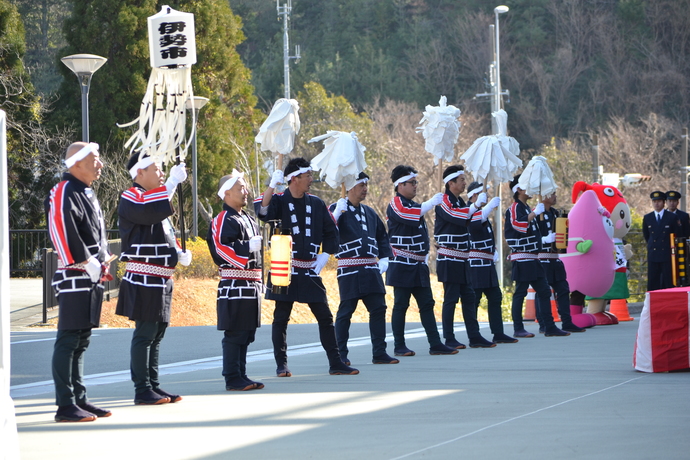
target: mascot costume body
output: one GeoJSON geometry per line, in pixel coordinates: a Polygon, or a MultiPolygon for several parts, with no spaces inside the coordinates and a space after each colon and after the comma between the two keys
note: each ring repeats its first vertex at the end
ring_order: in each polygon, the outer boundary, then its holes
{"type": "MultiPolygon", "coordinates": [[[[588,303],[587,314],[579,319],[599,325],[607,325],[618,324],[618,320],[614,314],[605,311],[607,300],[618,299],[627,299],[629,295],[627,275],[627,261],[632,255],[631,244],[623,245],[622,239],[630,231],[631,217],[630,209],[622,193],[615,187],[597,184],[590,184],[580,181],[575,183],[573,187],[572,198],[576,205],[588,191],[593,191],[596,195],[600,204],[608,211],[613,228],[613,241],[615,252],[613,281],[609,289],[603,293],[584,287],[579,291],[587,296],[588,303]]],[[[571,295],[571,309],[574,313],[577,309],[581,315],[584,302],[581,296],[571,295]]],[[[611,253],[606,251],[603,257],[611,253]]],[[[594,279],[590,278],[590,282],[595,283],[594,279]]],[[[576,217],[571,214],[571,220],[576,217]]],[[[569,281],[570,283],[570,272],[568,272],[569,281]]]]}

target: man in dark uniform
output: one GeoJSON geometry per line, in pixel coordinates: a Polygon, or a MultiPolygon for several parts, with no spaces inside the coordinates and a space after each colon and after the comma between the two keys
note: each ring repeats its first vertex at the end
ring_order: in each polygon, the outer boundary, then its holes
{"type": "Polygon", "coordinates": [[[66,152],[65,161],[68,171],[63,174],[62,181],[52,188],[45,202],[50,237],[58,256],[58,268],[51,282],[57,296],[59,307],[58,328],[52,360],[52,372],[55,386],[57,411],[54,419],[58,422],[85,422],[112,415],[110,411],[96,407],[88,402],[83,379],[84,354],[89,345],[92,327],[99,327],[103,293],[102,275],[106,273],[105,264],[110,259],[102,212],[91,186],[100,176],[103,165],[99,157],[98,144],[78,142],[69,146],[66,152]]]}
{"type": "Polygon", "coordinates": [[[338,225],[340,241],[339,250],[336,256],[338,260],[338,280],[340,296],[340,303],[336,317],[335,330],[339,349],[342,360],[349,365],[347,344],[352,316],[360,299],[369,312],[369,324],[372,346],[372,363],[377,364],[395,364],[400,362],[386,353],[386,317],[385,288],[382,275],[387,269],[391,251],[388,237],[384,224],[373,209],[361,203],[367,197],[369,176],[362,172],[347,192],[347,198],[342,198],[329,207],[338,225]]]}
{"type": "Polygon", "coordinates": [[[671,255],[670,235],[678,233],[680,227],[677,216],[664,210],[666,197],[665,193],[660,191],[653,191],[650,196],[654,210],[643,217],[643,235],[647,244],[648,281],[647,290],[651,291],[673,287],[671,255]]]}
{"type": "Polygon", "coordinates": [[[529,286],[533,287],[543,306],[549,306],[538,312],[547,337],[569,336],[569,332],[563,331],[555,325],[550,307],[550,290],[543,267],[539,261],[538,256],[542,249],[542,236],[537,223],[538,216],[544,212],[544,204],[539,202],[533,212],[526,203],[530,197],[519,184],[520,176],[515,176],[510,185],[513,192],[514,202],[505,212],[505,222],[504,235],[511,250],[510,259],[512,263],[512,278],[515,283],[515,287],[512,302],[512,317],[514,325],[514,337],[523,338],[535,337],[531,332],[525,331],[522,316],[523,302],[529,286]]]}
{"type": "Polygon", "coordinates": [[[280,220],[280,228],[291,231],[293,241],[291,282],[285,295],[273,291],[273,285],[269,280],[266,298],[275,301],[274,319],[272,326],[272,338],[277,368],[276,372],[279,377],[288,377],[292,375],[287,365],[287,327],[294,302],[307,303],[318,322],[321,343],[328,357],[330,375],[356,375],[359,371],[346,365],[341,359],[336,340],[332,314],[329,308],[325,288],[319,275],[329,258],[338,248],[338,231],[333,217],[321,199],[308,193],[312,182],[312,170],[309,162],[302,158],[295,158],[289,162],[284,171],[276,170],[266,191],[254,203],[257,216],[264,222],[280,220]],[[274,188],[285,180],[289,184],[284,193],[274,194],[274,188]]]}
{"type": "Polygon", "coordinates": [[[466,184],[463,166],[456,165],[446,168],[442,175],[445,186],[445,192],[442,203],[435,208],[435,222],[434,237],[437,244],[437,277],[444,287],[444,300],[442,310],[442,323],[445,345],[458,349],[464,349],[465,345],[457,341],[454,332],[454,318],[457,302],[461,299],[463,317],[471,348],[493,348],[497,345],[481,336],[475,303],[475,295],[471,282],[469,266],[469,255],[470,245],[468,227],[474,214],[480,211],[481,206],[486,203],[486,193],[481,193],[476,203],[467,206],[460,195],[465,189],[466,184]]]}
{"type": "Polygon", "coordinates": [[[133,180],[133,186],[122,193],[118,209],[120,234],[122,245],[121,261],[126,262],[126,271],[121,283],[116,310],[116,314],[127,317],[136,322],[131,343],[131,377],[135,387],[134,403],[138,405],[153,405],[181,401],[181,396],[169,393],[160,388],[158,367],[160,346],[170,319],[173,284],[172,276],[178,262],[185,266],[191,264],[191,252],[182,250],[178,247],[173,227],[168,219],[173,213],[171,202],[177,185],[187,178],[184,163],[172,167],[168,180],[164,183],[164,174],[149,155],[135,153],[130,159],[127,166],[129,173],[133,180]]]}
{"type": "MultiPolygon", "coordinates": [[[[555,192],[551,195],[543,198],[541,202],[544,206],[543,221],[541,217],[537,220],[542,238],[542,249],[538,256],[544,270],[549,285],[553,290],[556,299],[558,312],[562,322],[562,330],[577,333],[584,332],[587,330],[576,326],[572,321],[570,310],[570,288],[566,278],[565,266],[560,259],[555,245],[556,233],[556,220],[560,215],[559,211],[553,207],[557,202],[557,196],[555,192]]],[[[551,309],[550,301],[547,305],[541,305],[541,298],[535,298],[536,311],[540,312],[546,309],[551,309]]],[[[544,325],[538,316],[540,333],[544,331],[544,325]]]]}
{"type": "MultiPolygon", "coordinates": [[[[469,227],[470,237],[470,251],[469,256],[470,272],[473,289],[475,293],[475,316],[483,294],[487,299],[487,309],[491,331],[493,335],[492,342],[497,343],[517,343],[518,340],[505,334],[503,325],[502,312],[502,294],[499,284],[495,264],[498,260],[498,254],[495,250],[495,239],[492,226],[489,220],[490,215],[500,202],[500,197],[494,197],[481,211],[474,214],[469,227]]],[[[478,182],[472,182],[467,189],[468,203],[474,203],[477,199],[483,185],[478,182]]]]}
{"type": "Polygon", "coordinates": [[[218,195],[223,201],[223,210],[214,218],[208,231],[207,242],[213,260],[219,267],[220,278],[217,296],[217,328],[225,332],[222,340],[223,360],[223,374],[227,391],[244,391],[264,388],[263,383],[248,379],[246,372],[246,361],[248,345],[254,341],[256,329],[260,327],[262,282],[261,255],[262,238],[256,221],[243,210],[247,203],[248,191],[242,173],[234,171],[220,179],[218,195]]]}
{"type": "Polygon", "coordinates": [[[430,285],[430,277],[428,264],[429,244],[429,237],[424,215],[444,200],[441,192],[422,204],[413,201],[417,192],[417,171],[411,166],[399,165],[394,168],[391,175],[396,194],[387,207],[387,219],[390,242],[394,254],[386,275],[386,284],[394,287],[394,303],[391,321],[394,338],[394,351],[396,356],[414,356],[415,352],[406,346],[404,334],[405,330],[405,318],[411,296],[415,296],[421,320],[430,346],[429,353],[433,355],[445,355],[458,353],[457,349],[444,345],[440,340],[433,308],[435,303],[430,285]]]}
{"type": "Polygon", "coordinates": [[[666,194],[667,211],[676,215],[680,222],[680,228],[678,231],[677,237],[690,237],[690,215],[684,211],[678,209],[679,201],[682,197],[680,193],[676,191],[668,191],[666,194]]]}

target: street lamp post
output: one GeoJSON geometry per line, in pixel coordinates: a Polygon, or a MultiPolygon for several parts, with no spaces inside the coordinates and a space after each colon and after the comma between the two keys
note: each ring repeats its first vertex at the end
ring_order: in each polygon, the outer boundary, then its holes
{"type": "MultiPolygon", "coordinates": [[[[193,195],[193,236],[198,238],[198,206],[197,202],[198,198],[198,179],[197,156],[197,140],[196,129],[194,129],[194,133],[192,147],[192,175],[193,187],[192,191],[193,195]]],[[[204,107],[209,100],[208,98],[196,96],[186,101],[186,110],[193,110],[195,123],[197,119],[200,109],[204,107]]]]}
{"type": "Polygon", "coordinates": [[[77,54],[64,57],[61,60],[78,78],[81,90],[82,106],[82,140],[89,143],[89,125],[88,102],[88,97],[91,79],[92,75],[107,61],[107,58],[90,54],[77,54]]]}

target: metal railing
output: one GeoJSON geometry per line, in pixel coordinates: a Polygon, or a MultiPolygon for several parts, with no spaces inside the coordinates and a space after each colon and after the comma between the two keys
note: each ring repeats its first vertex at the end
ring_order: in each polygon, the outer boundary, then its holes
{"type": "MultiPolygon", "coordinates": [[[[15,277],[42,277],[43,265],[42,249],[52,247],[47,229],[35,229],[31,230],[23,229],[17,229],[15,230],[10,230],[10,276],[15,277]]],[[[107,237],[110,240],[119,239],[119,229],[111,229],[106,231],[107,237]]]]}

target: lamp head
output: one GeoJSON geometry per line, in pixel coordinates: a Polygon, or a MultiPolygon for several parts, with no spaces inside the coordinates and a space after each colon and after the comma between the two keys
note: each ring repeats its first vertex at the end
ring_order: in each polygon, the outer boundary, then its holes
{"type": "Polygon", "coordinates": [[[501,14],[505,13],[509,11],[509,7],[504,5],[500,5],[495,8],[494,11],[497,14],[501,14]]]}
{"type": "Polygon", "coordinates": [[[64,57],[60,60],[78,76],[91,75],[97,71],[107,60],[107,58],[90,54],[77,54],[64,57]]]}

